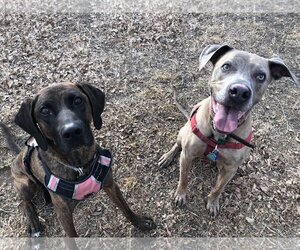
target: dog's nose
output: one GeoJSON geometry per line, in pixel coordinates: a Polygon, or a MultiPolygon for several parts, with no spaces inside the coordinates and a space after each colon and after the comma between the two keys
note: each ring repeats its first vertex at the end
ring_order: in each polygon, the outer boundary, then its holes
{"type": "Polygon", "coordinates": [[[63,127],[61,131],[61,136],[62,134],[63,139],[68,140],[77,139],[82,136],[83,132],[83,130],[81,126],[77,124],[73,123],[71,124],[67,124],[63,127]]]}
{"type": "Polygon", "coordinates": [[[241,84],[233,84],[229,89],[229,94],[230,100],[234,101],[233,102],[241,104],[247,101],[251,96],[251,92],[250,88],[245,85],[241,84]]]}

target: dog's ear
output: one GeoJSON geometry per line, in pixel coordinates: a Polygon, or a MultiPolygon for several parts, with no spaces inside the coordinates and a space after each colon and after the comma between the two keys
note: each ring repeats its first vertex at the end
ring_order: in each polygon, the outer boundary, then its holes
{"type": "Polygon", "coordinates": [[[282,60],[283,59],[277,58],[273,58],[269,59],[269,66],[271,74],[274,80],[278,80],[279,79],[282,77],[289,77],[292,79],[295,84],[299,84],[299,80],[297,78],[289,69],[282,60]]]}
{"type": "Polygon", "coordinates": [[[34,101],[31,99],[27,99],[22,103],[20,108],[15,117],[15,123],[25,131],[29,134],[34,137],[37,143],[42,150],[46,151],[48,147],[46,139],[41,132],[38,127],[35,120],[33,115],[34,105],[34,101]]]}
{"type": "Polygon", "coordinates": [[[93,85],[85,84],[77,84],[77,86],[88,98],[89,99],[92,110],[92,113],[94,125],[97,130],[101,129],[102,123],[101,115],[104,109],[105,103],[105,95],[102,91],[97,88],[92,86],[93,85]]]}
{"type": "Polygon", "coordinates": [[[201,53],[199,59],[199,70],[201,71],[210,60],[214,66],[218,59],[230,50],[234,49],[233,48],[227,45],[210,45],[206,47],[205,47],[201,53]]]}

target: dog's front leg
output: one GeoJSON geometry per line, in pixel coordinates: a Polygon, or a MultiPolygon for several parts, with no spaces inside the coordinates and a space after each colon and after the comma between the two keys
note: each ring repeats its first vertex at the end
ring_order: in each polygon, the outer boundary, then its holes
{"type": "Polygon", "coordinates": [[[103,188],[110,198],[114,203],[123,213],[128,220],[135,226],[144,231],[156,228],[156,225],[152,219],[148,217],[135,214],[130,208],[126,201],[125,200],[117,184],[114,182],[111,171],[110,171],[104,184],[103,188]]]}
{"type": "Polygon", "coordinates": [[[192,158],[188,153],[188,150],[183,149],[181,152],[180,157],[180,176],[178,186],[175,195],[175,200],[176,206],[180,206],[178,207],[185,205],[186,201],[186,194],[187,190],[188,180],[189,175],[192,164],[193,159],[192,158]]]}
{"type": "Polygon", "coordinates": [[[213,189],[208,196],[207,207],[207,208],[212,216],[213,215],[215,218],[219,211],[219,199],[221,194],[225,187],[235,174],[239,166],[235,166],[220,164],[217,165],[219,171],[215,187],[213,189]]]}
{"type": "Polygon", "coordinates": [[[28,233],[30,237],[40,237],[41,229],[40,223],[34,206],[31,200],[36,190],[36,186],[34,182],[30,180],[27,176],[20,173],[14,173],[13,171],[14,182],[14,186],[20,197],[22,201],[22,205],[23,209],[28,221],[28,233]]]}
{"type": "Polygon", "coordinates": [[[65,232],[68,237],[78,237],[77,233],[74,226],[73,219],[73,211],[75,207],[75,204],[70,204],[70,201],[68,201],[61,197],[55,194],[51,193],[50,193],[54,208],[57,215],[58,219],[62,226],[65,232]]]}

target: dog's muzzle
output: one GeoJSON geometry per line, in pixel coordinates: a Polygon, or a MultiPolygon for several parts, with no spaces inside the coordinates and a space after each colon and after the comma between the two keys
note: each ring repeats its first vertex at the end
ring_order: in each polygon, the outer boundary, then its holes
{"type": "Polygon", "coordinates": [[[234,105],[232,106],[239,105],[243,105],[248,102],[252,94],[252,93],[251,89],[247,86],[243,84],[234,84],[230,86],[228,92],[229,101],[234,105]]]}
{"type": "Polygon", "coordinates": [[[73,123],[68,123],[62,126],[59,131],[59,135],[61,143],[58,144],[61,144],[64,150],[62,151],[69,151],[78,148],[82,146],[88,146],[92,145],[93,141],[93,137],[91,132],[87,125],[86,125],[81,122],[71,122],[73,123]]]}
{"type": "Polygon", "coordinates": [[[78,123],[72,122],[74,123],[70,123],[63,126],[60,132],[61,137],[66,141],[76,141],[82,139],[83,131],[83,126],[79,123],[78,123]]]}

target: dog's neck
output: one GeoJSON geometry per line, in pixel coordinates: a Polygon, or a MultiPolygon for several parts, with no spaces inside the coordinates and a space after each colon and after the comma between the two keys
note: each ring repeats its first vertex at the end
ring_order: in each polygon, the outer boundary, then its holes
{"type": "MultiPolygon", "coordinates": [[[[93,159],[96,152],[96,144],[92,145],[94,146],[89,147],[88,153],[88,157],[82,157],[82,162],[76,162],[76,164],[72,164],[72,158],[62,155],[53,148],[55,147],[49,147],[47,151],[39,150],[39,154],[43,161],[48,167],[53,174],[61,178],[69,180],[75,180],[78,176],[87,174],[91,171],[93,159]]],[[[79,154],[81,153],[75,152],[79,154]]]]}

